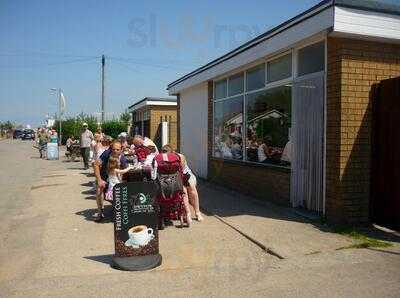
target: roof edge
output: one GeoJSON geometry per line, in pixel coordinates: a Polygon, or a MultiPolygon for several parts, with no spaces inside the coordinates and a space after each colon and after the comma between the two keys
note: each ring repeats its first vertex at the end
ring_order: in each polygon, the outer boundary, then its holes
{"type": "Polygon", "coordinates": [[[177,102],[177,99],[175,98],[169,97],[171,98],[155,97],[146,97],[142,99],[129,106],[128,105],[128,110],[129,109],[143,102],[148,101],[156,101],[173,102],[177,102]]]}

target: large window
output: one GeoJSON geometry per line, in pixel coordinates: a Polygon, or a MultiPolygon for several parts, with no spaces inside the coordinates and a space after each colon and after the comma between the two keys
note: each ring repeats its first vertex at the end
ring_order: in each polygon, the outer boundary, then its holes
{"type": "Polygon", "coordinates": [[[312,73],[323,71],[325,63],[325,42],[319,42],[297,50],[296,60],[292,59],[292,52],[268,60],[264,63],[215,82],[214,87],[214,113],[213,156],[219,158],[239,160],[253,163],[278,165],[287,167],[291,166],[293,145],[291,141],[292,111],[292,87],[294,79],[312,73]],[[298,70],[295,78],[293,68],[298,70]],[[297,63],[295,68],[291,62],[297,63]]]}
{"type": "Polygon", "coordinates": [[[246,157],[247,161],[265,163],[269,163],[281,165],[288,165],[288,159],[282,158],[285,148],[289,141],[289,135],[291,124],[291,86],[282,86],[271,89],[250,94],[246,96],[246,124],[247,128],[246,151],[246,157]]]}
{"type": "Polygon", "coordinates": [[[214,156],[229,159],[243,160],[243,143],[242,139],[243,131],[243,96],[240,96],[231,98],[214,103],[214,156]]]}

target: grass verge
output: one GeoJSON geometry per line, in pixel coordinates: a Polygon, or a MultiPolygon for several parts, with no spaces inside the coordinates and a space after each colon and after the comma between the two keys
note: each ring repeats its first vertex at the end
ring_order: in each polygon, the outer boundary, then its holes
{"type": "Polygon", "coordinates": [[[372,247],[377,248],[389,247],[393,245],[393,244],[385,241],[379,240],[375,238],[366,235],[366,233],[361,230],[354,227],[335,227],[333,232],[343,235],[347,236],[351,238],[357,242],[351,245],[339,248],[337,250],[356,248],[368,248],[372,247]]]}

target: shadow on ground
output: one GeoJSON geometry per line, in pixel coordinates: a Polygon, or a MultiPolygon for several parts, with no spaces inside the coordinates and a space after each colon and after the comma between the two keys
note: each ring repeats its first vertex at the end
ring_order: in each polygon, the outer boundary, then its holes
{"type": "Polygon", "coordinates": [[[81,194],[86,195],[93,195],[94,193],[95,192],[91,189],[83,191],[82,190],[81,194]]]}
{"type": "MultiPolygon", "coordinates": [[[[87,209],[74,213],[77,215],[82,216],[88,221],[94,221],[94,216],[97,212],[97,208],[90,208],[92,209],[87,209]]],[[[104,207],[104,214],[105,218],[99,223],[109,223],[113,222],[113,213],[112,206],[110,205],[108,205],[104,207]]]]}
{"type": "MultiPolygon", "coordinates": [[[[307,217],[301,216],[302,212],[298,212],[292,208],[279,206],[271,202],[259,200],[247,195],[241,194],[236,191],[202,180],[199,184],[198,188],[200,197],[200,203],[203,212],[207,215],[212,216],[216,215],[222,218],[243,215],[248,215],[286,221],[290,221],[311,224],[316,228],[323,232],[332,233],[336,232],[336,226],[325,224],[322,219],[311,219],[307,217]]],[[[376,228],[372,225],[356,227],[357,231],[362,234],[380,240],[400,243],[400,239],[399,235],[383,231],[376,228]]]]}
{"type": "Polygon", "coordinates": [[[112,261],[113,254],[108,254],[106,255],[88,256],[86,256],[83,258],[98,262],[111,265],[112,261]]]}

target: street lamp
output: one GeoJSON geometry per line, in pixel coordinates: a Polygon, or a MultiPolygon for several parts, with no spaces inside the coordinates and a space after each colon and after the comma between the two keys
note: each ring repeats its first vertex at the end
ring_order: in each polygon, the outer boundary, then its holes
{"type": "Polygon", "coordinates": [[[58,100],[58,105],[59,111],[58,115],[59,121],[59,146],[63,145],[62,144],[62,115],[61,98],[61,88],[51,88],[50,91],[56,92],[56,93],[58,100]]]}

